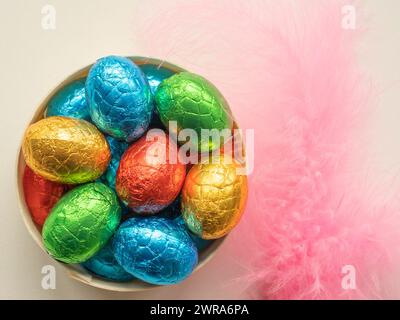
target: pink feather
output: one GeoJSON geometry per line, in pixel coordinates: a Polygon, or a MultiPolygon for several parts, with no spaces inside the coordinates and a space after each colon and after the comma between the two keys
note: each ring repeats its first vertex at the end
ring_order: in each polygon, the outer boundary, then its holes
{"type": "MultiPolygon", "coordinates": [[[[144,27],[136,32],[136,40],[145,48],[143,54],[158,57],[181,65],[208,78],[219,87],[228,100],[242,128],[255,129],[255,169],[249,180],[250,195],[245,215],[238,229],[233,232],[238,257],[244,265],[248,261],[250,270],[245,279],[253,297],[272,299],[326,299],[391,297],[392,292],[386,278],[398,261],[398,241],[400,233],[399,202],[392,188],[399,183],[373,185],[376,174],[371,176],[367,150],[363,147],[370,102],[369,85],[357,66],[356,46],[360,31],[342,29],[342,9],[349,1],[315,0],[293,1],[203,1],[178,2],[175,6],[166,5],[162,15],[135,24],[144,27]],[[342,268],[347,265],[354,266],[357,286],[349,289],[342,286],[343,277],[342,268]],[[244,255],[239,249],[244,242],[246,247],[244,255]]],[[[357,7],[359,29],[361,8],[357,7]]]]}

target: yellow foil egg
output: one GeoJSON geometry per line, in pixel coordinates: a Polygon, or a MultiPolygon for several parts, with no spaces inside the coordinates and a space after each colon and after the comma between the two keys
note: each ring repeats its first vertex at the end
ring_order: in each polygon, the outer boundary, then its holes
{"type": "Polygon", "coordinates": [[[225,235],[237,225],[243,213],[247,196],[247,177],[239,169],[241,166],[231,158],[221,156],[216,163],[202,163],[194,165],[188,173],[182,192],[182,212],[185,222],[190,230],[198,236],[204,239],[216,239],[225,235]]]}
{"type": "Polygon", "coordinates": [[[71,184],[78,184],[94,180],[101,176],[106,169],[110,160],[110,150],[107,141],[100,131],[93,125],[85,120],[56,116],[43,119],[29,126],[25,133],[22,146],[22,151],[27,165],[36,173],[49,180],[62,183],[71,184]]]}

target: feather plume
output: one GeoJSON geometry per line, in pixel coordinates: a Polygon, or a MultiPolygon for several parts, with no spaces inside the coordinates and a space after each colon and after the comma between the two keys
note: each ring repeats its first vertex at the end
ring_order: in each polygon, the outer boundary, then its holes
{"type": "Polygon", "coordinates": [[[394,181],[375,184],[363,139],[370,109],[370,85],[357,66],[357,42],[360,35],[360,19],[362,10],[354,3],[357,15],[357,30],[348,30],[342,27],[343,9],[350,1],[316,0],[292,1],[177,1],[174,5],[166,4],[162,15],[142,21],[137,21],[136,40],[144,49],[143,54],[158,57],[181,65],[192,71],[202,74],[218,86],[226,97],[241,127],[255,130],[255,143],[254,171],[249,177],[250,195],[245,215],[238,229],[233,232],[237,248],[245,241],[248,262],[250,271],[245,278],[252,297],[271,299],[326,299],[390,297],[391,291],[387,278],[399,256],[397,241],[400,229],[399,205],[394,188],[400,184],[394,181]],[[345,285],[347,270],[354,271],[355,280],[351,286],[345,285]]]}

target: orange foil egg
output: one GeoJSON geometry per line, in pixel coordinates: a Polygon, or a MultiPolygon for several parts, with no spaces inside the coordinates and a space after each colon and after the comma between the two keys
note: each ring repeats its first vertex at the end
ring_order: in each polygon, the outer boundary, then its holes
{"type": "Polygon", "coordinates": [[[224,236],[237,225],[243,213],[247,196],[247,176],[242,173],[239,169],[243,168],[235,161],[231,157],[222,155],[215,163],[202,163],[194,165],[190,170],[187,176],[182,192],[182,213],[186,224],[190,230],[198,236],[204,239],[216,239],[224,236]]]}
{"type": "Polygon", "coordinates": [[[61,183],[70,184],[78,184],[94,180],[101,176],[107,168],[111,155],[107,141],[101,132],[92,124],[84,120],[56,116],[43,119],[29,126],[25,133],[22,148],[24,158],[28,166],[36,173],[48,180],[61,183]]]}
{"type": "Polygon", "coordinates": [[[146,135],[133,144],[127,149],[122,158],[117,172],[116,183],[116,190],[120,198],[126,204],[136,213],[147,214],[153,214],[158,212],[168,206],[178,195],[182,187],[186,173],[186,166],[178,161],[176,156],[170,157],[170,148],[177,150],[176,144],[161,130],[146,135]]]}

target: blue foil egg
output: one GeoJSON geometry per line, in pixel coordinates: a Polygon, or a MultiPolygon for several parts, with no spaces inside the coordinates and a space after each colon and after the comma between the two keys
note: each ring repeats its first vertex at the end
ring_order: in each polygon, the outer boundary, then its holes
{"type": "Polygon", "coordinates": [[[114,257],[112,250],[112,241],[109,241],[106,246],[101,249],[97,254],[82,264],[84,268],[98,276],[99,276],[108,280],[119,281],[129,281],[135,278],[134,276],[124,270],[118,263],[114,257]]]}
{"type": "Polygon", "coordinates": [[[143,64],[138,66],[140,67],[146,77],[150,87],[152,93],[153,95],[156,91],[158,87],[163,80],[168,78],[175,74],[173,71],[162,66],[151,64],[143,64]]]}
{"type": "Polygon", "coordinates": [[[92,120],[100,130],[120,140],[124,140],[130,142],[139,138],[147,129],[149,125],[154,107],[153,106],[151,90],[143,73],[137,65],[127,58],[114,56],[108,56],[97,61],[91,68],[88,75],[86,83],[86,92],[89,104],[89,110],[92,120]]]}
{"type": "Polygon", "coordinates": [[[111,136],[107,136],[106,139],[109,145],[111,153],[111,159],[106,171],[101,177],[102,182],[106,184],[115,190],[116,173],[119,165],[120,160],[124,152],[128,148],[129,144],[122,141],[117,140],[111,136]]]}
{"type": "MultiPolygon", "coordinates": [[[[98,182],[102,182],[111,188],[115,191],[116,172],[117,172],[120,160],[124,152],[128,148],[129,144],[123,141],[120,141],[110,136],[106,136],[106,139],[109,145],[111,153],[111,159],[106,171],[98,180],[98,182]]],[[[130,213],[130,209],[121,201],[119,200],[122,211],[121,210],[122,215],[126,215],[130,213]]]]}
{"type": "Polygon", "coordinates": [[[198,258],[197,248],[188,234],[184,229],[172,220],[164,217],[150,216],[152,217],[137,217],[131,218],[122,223],[115,234],[113,242],[113,249],[114,255],[118,263],[127,271],[136,277],[146,282],[159,285],[163,285],[174,284],[180,282],[189,276],[192,272],[197,264],[198,258]]]}
{"type": "MultiPolygon", "coordinates": [[[[154,95],[158,87],[163,80],[168,78],[175,74],[175,72],[171,70],[159,65],[149,64],[142,64],[138,66],[143,72],[147,80],[151,90],[152,94],[154,95]]],[[[158,115],[156,107],[154,109],[152,117],[149,128],[165,128],[164,124],[161,121],[158,115]]]]}
{"type": "Polygon", "coordinates": [[[55,116],[62,116],[76,118],[91,121],[91,117],[89,111],[85,90],[85,83],[86,79],[84,78],[72,82],[61,89],[52,97],[48,104],[46,113],[46,117],[55,116]]]}

